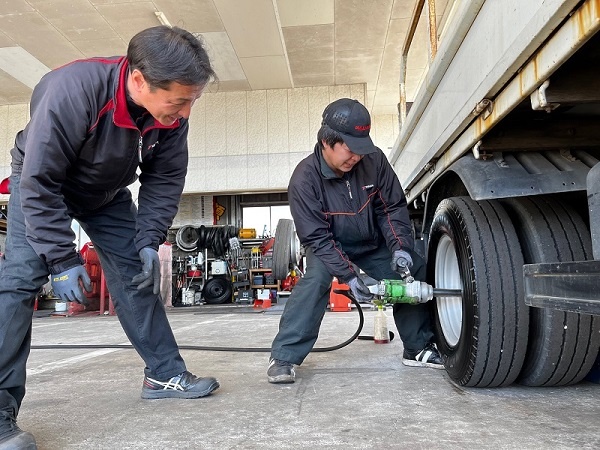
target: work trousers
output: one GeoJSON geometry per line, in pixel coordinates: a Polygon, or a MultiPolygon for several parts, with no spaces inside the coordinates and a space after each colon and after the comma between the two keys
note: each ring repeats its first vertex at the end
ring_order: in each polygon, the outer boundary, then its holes
{"type": "MultiPolygon", "coordinates": [[[[307,249],[306,273],[294,288],[286,303],[280,322],[279,331],[272,344],[271,354],[273,358],[300,365],[312,349],[318,337],[320,326],[329,302],[332,277],[320,259],[314,255],[311,249],[307,249]]],[[[407,304],[393,304],[393,314],[395,323],[406,350],[413,353],[422,350],[434,337],[428,304],[411,305],[407,304]]],[[[400,275],[391,269],[392,254],[383,243],[373,252],[358,254],[350,253],[344,248],[352,262],[360,268],[368,275],[376,280],[389,279],[401,279],[400,275]]],[[[412,274],[416,280],[424,281],[426,270],[424,260],[416,253],[410,251],[413,261],[412,274]]]]}
{"type": "MultiPolygon", "coordinates": [[[[97,251],[118,318],[127,336],[145,363],[145,375],[160,379],[167,379],[186,370],[160,298],[152,292],[152,285],[139,291],[131,282],[133,277],[141,272],[142,265],[134,243],[136,232],[136,209],[128,189],[122,189],[110,203],[98,210],[74,216],[91,239],[97,251]]],[[[26,227],[20,199],[20,177],[13,174],[10,180],[11,195],[9,201],[5,259],[0,266],[0,412],[6,411],[16,416],[25,393],[26,365],[30,350],[32,322],[35,297],[43,285],[47,283],[49,274],[47,266],[35,252],[26,239],[26,227]]],[[[69,336],[68,343],[78,344],[78,336],[69,336]]],[[[98,377],[97,373],[89,377],[98,377]]]]}

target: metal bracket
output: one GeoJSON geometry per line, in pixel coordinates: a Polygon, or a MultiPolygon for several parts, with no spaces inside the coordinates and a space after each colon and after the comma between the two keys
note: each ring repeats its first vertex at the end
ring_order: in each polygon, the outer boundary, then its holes
{"type": "Polygon", "coordinates": [[[555,309],[579,313],[600,315],[600,299],[598,295],[600,288],[600,278],[598,274],[600,267],[600,261],[591,261],[567,262],[528,264],[523,266],[525,303],[530,306],[555,309]]]}
{"type": "Polygon", "coordinates": [[[538,111],[545,111],[549,113],[561,105],[558,103],[550,103],[547,101],[546,92],[550,84],[550,80],[546,80],[539,88],[530,95],[531,104],[533,110],[538,111]]]}
{"type": "Polygon", "coordinates": [[[491,99],[484,98],[478,103],[471,113],[472,115],[477,116],[481,115],[483,120],[487,119],[491,114],[493,110],[494,104],[491,99]]]}
{"type": "Polygon", "coordinates": [[[435,172],[435,167],[437,160],[438,159],[433,159],[424,166],[423,170],[426,171],[427,171],[432,174],[435,172]]]}
{"type": "Polygon", "coordinates": [[[473,146],[472,151],[473,155],[476,160],[486,160],[493,155],[490,155],[490,154],[480,150],[482,143],[481,139],[473,146]]]}

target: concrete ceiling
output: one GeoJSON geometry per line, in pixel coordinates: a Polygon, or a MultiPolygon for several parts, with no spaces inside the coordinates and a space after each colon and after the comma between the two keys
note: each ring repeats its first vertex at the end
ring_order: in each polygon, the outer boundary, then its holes
{"type": "MultiPolygon", "coordinates": [[[[202,35],[220,80],[218,92],[366,83],[368,106],[373,114],[397,114],[399,70],[401,50],[416,0],[90,0],[0,0],[0,105],[28,103],[32,88],[45,72],[75,59],[124,54],[130,37],[142,29],[160,24],[156,13],[160,12],[170,24],[202,35]]],[[[407,76],[407,100],[411,101],[428,62],[428,33],[426,23],[422,16],[409,58],[407,76]]],[[[453,0],[435,0],[438,29],[443,26],[453,0]]]]}

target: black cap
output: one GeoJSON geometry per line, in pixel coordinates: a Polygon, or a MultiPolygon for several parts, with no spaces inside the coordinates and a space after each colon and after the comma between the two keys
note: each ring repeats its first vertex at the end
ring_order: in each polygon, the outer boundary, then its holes
{"type": "Polygon", "coordinates": [[[354,153],[360,155],[364,155],[375,152],[375,147],[369,135],[371,124],[370,116],[368,111],[361,103],[356,100],[345,98],[341,98],[329,104],[325,109],[323,113],[322,125],[327,125],[332,129],[340,133],[349,149],[354,153]]]}

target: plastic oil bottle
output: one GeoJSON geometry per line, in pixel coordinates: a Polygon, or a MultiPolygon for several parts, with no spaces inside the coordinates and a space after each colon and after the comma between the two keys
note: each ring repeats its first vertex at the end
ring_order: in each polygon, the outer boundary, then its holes
{"type": "Polygon", "coordinates": [[[383,309],[384,304],[377,304],[377,309],[374,320],[374,342],[377,344],[384,344],[390,342],[388,329],[387,324],[387,317],[383,309]]]}

